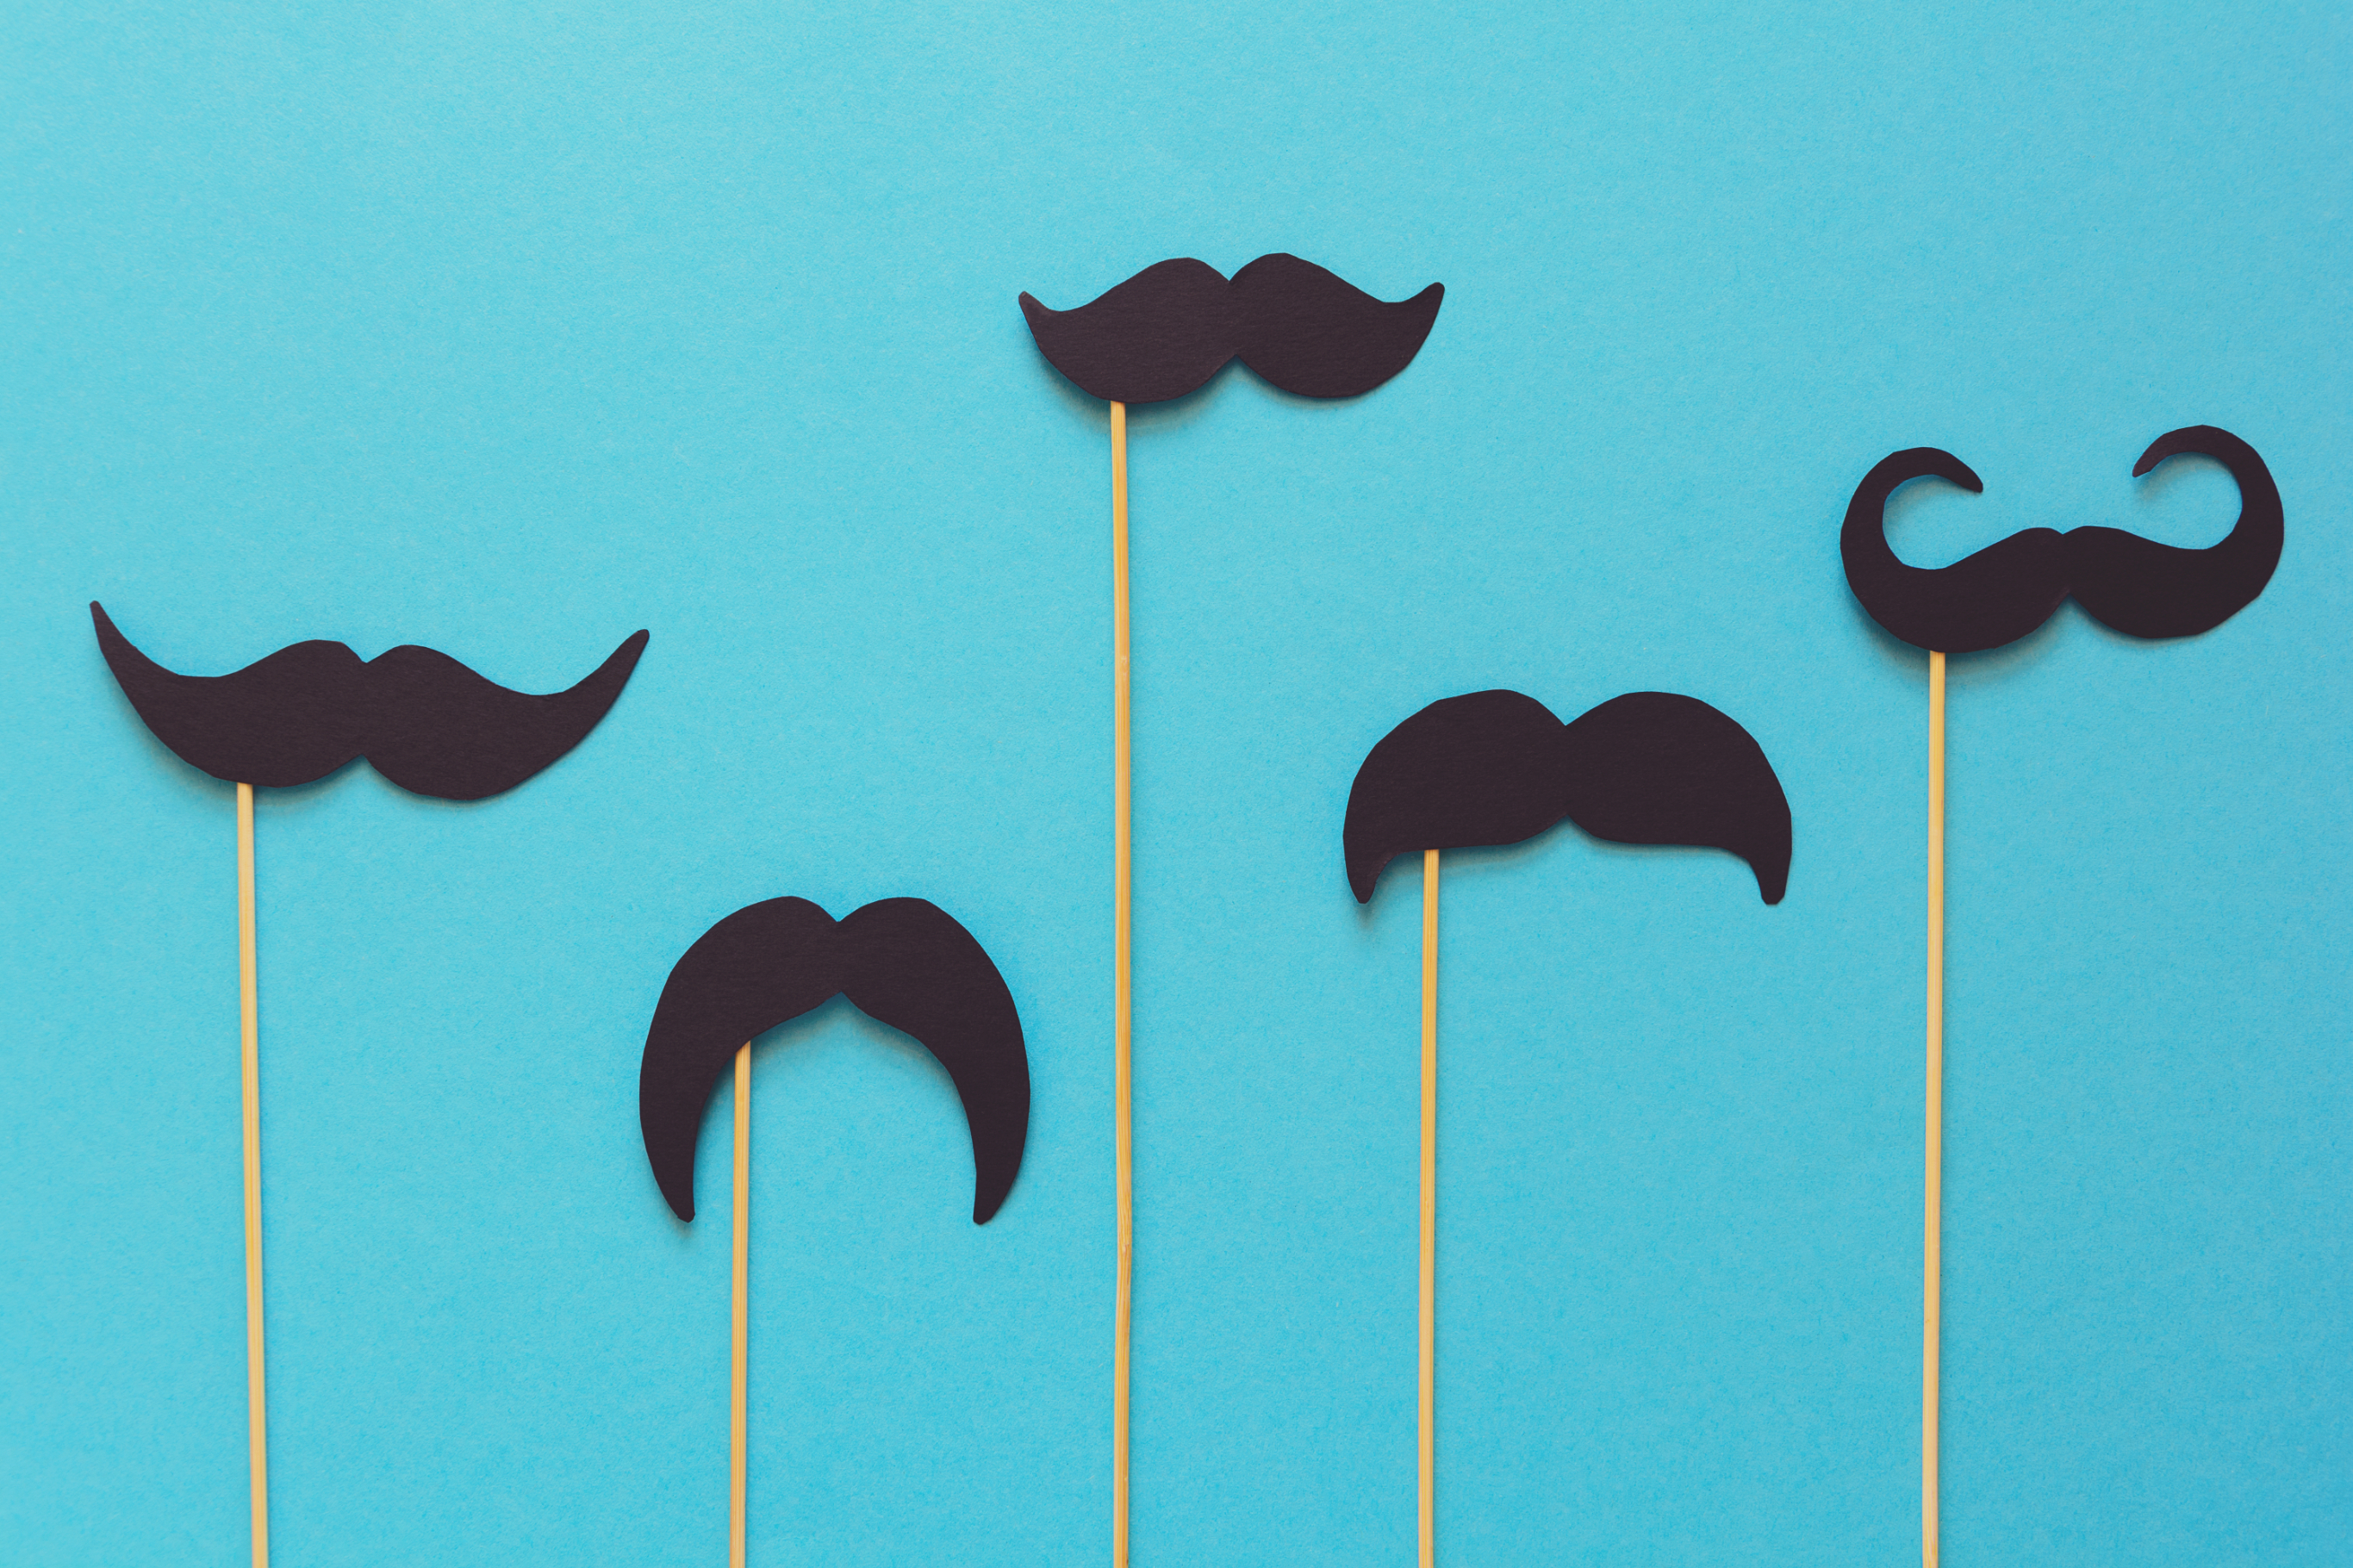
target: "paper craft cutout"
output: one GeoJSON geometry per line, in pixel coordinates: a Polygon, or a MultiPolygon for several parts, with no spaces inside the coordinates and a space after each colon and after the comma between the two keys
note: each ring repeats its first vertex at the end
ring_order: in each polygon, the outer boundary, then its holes
{"type": "Polygon", "coordinates": [[[1940,1376],[1945,744],[1947,657],[2001,647],[2039,627],[2071,593],[2088,614],[2119,633],[2149,639],[2193,636],[2221,625],[2259,595],[2274,572],[2284,542],[2282,498],[2255,449],[2225,430],[2202,425],[2170,431],[2148,447],[2132,471],[2141,477],[2174,455],[2213,457],[2231,471],[2241,493],[2241,514],[2224,540],[2206,549],[2172,548],[2114,528],[2027,529],[1942,570],[1910,567],[1897,559],[1884,539],[1884,504],[1895,489],[1911,479],[1934,476],[1980,493],[1978,476],[1948,452],[1923,447],[1896,452],[1873,468],[1850,500],[1840,542],[1850,586],[1870,615],[1892,635],[1927,650],[1929,716],[1926,1039],[1921,1521],[1923,1563],[1933,1568],[1938,1555],[1940,1376]]]}
{"type": "Polygon", "coordinates": [[[1373,748],[1355,777],[1343,828],[1349,884],[1359,902],[1369,902],[1381,869],[1398,854],[1419,850],[1504,846],[1532,838],[1566,818],[1598,838],[1627,844],[1698,846],[1727,850],[1750,864],[1766,904],[1781,901],[1791,853],[1791,819],[1785,795],[1763,751],[1743,727],[1707,703],[1679,694],[1638,691],[1609,700],[1564,726],[1544,704],[1517,691],[1497,689],[1441,700],[1406,720],[1373,748]]]}
{"type": "Polygon", "coordinates": [[[618,698],[649,638],[643,629],[630,636],[594,673],[565,692],[535,696],[497,686],[445,654],[406,644],[365,662],[342,642],[299,642],[227,676],[192,677],[168,670],[139,652],[95,601],[90,608],[101,651],[126,696],[156,738],[191,765],[224,781],[284,788],[313,782],[364,756],[387,779],[413,794],[470,802],[509,791],[560,759],[595,729],[618,698]]]}
{"type": "Polygon", "coordinates": [[[1130,927],[1131,898],[1128,574],[1127,563],[1126,405],[1176,398],[1200,386],[1237,354],[1269,383],[1299,395],[1338,398],[1370,391],[1404,369],[1424,342],[1443,297],[1436,283],[1410,300],[1387,304],[1297,257],[1276,253],[1253,260],[1229,282],[1202,262],[1183,258],[1155,264],[1083,307],[1054,312],[1025,292],[1019,301],[1039,351],[1070,380],[1109,404],[1112,468],[1113,735],[1114,1163],[1117,1235],[1111,1464],[1113,1568],[1127,1563],[1130,1356],[1133,1265],[1130,927]]]}
{"type": "Polygon", "coordinates": [[[1399,852],[1422,851],[1421,1111],[1418,1552],[1423,1568],[1435,1563],[1435,1270],[1437,1191],[1437,978],[1440,864],[1443,849],[1508,845],[1530,839],[1566,817],[1599,838],[1629,843],[1725,848],[1748,862],[1766,904],[1778,903],[1785,891],[1793,837],[1786,796],[1762,749],[1741,725],[1703,701],[1677,694],[1638,691],[1605,701],[1565,727],[1545,705],[1517,691],[1493,689],[1442,700],[1411,716],[1376,744],[1356,773],[1344,821],[1342,847],[1350,887],[1359,902],[1369,902],[1383,868],[1399,852]]]}
{"type": "Polygon", "coordinates": [[[564,756],[603,720],[629,678],[649,638],[640,629],[588,678],[566,692],[537,697],[499,687],[443,654],[406,645],[364,663],[343,644],[321,640],[298,643],[228,676],[190,677],[165,668],[139,652],[94,600],[90,606],[101,653],[127,699],[156,738],[189,764],[237,786],[243,1149],[248,1338],[250,1524],[253,1568],[267,1568],[269,1552],[264,1328],[259,1167],[259,1046],[254,834],[255,789],[300,785],[324,777],[363,754],[390,781],[412,793],[458,801],[475,801],[510,790],[564,756]]]}
{"type": "Polygon", "coordinates": [[[1229,282],[1204,262],[1186,258],[1155,263],[1083,306],[1057,312],[1025,292],[1018,300],[1039,350],[1065,376],[1094,397],[1129,405],[1177,398],[1203,385],[1229,360],[1237,357],[1268,383],[1297,395],[1327,399],[1358,396],[1393,377],[1415,357],[1431,328],[1443,298],[1443,285],[1434,283],[1407,301],[1383,302],[1314,263],[1277,252],[1246,264],[1229,282]]]}
{"type": "Polygon", "coordinates": [[[1976,494],[1984,487],[1976,474],[1953,455],[1929,447],[1896,452],[1873,467],[1852,496],[1841,532],[1841,552],[1850,586],[1874,620],[1902,641],[1947,654],[1980,651],[2007,644],[2038,628],[2071,593],[2088,614],[2116,631],[2144,639],[2194,636],[2218,626],[2253,600],[2267,584],[2282,553],[2284,529],[2281,498],[2266,466],[2253,447],[2220,427],[2199,426],[2171,431],[2148,447],[2132,471],[2143,477],[2168,458],[2190,453],[2215,458],[2231,472],[2242,493],[2242,511],[2229,535],[2209,549],[2177,549],[2111,527],[2085,526],[2062,533],[2048,528],[2026,529],[1943,569],[1913,568],[1897,558],[1884,538],[1884,505],[1896,488],[1916,478],[1937,477],[1976,494]]]}
{"type": "Polygon", "coordinates": [[[867,904],[838,922],[818,905],[795,897],[754,903],[722,920],[698,939],[672,969],[657,1006],[640,1065],[640,1124],[648,1159],[667,1202],[681,1221],[693,1220],[692,1169],[701,1119],[721,1072],[733,1058],[734,1076],[730,1513],[731,1564],[744,1563],[747,1489],[751,1041],[842,993],[864,1013],[915,1038],[949,1071],[965,1108],[976,1165],[974,1223],[985,1224],[997,1213],[1018,1173],[1026,1142],[1030,1091],[1026,1052],[1017,1009],[998,971],[969,931],[934,905],[916,898],[895,898],[867,904]]]}
{"type": "Polygon", "coordinates": [[[983,1225],[997,1212],[1018,1175],[1026,1142],[1030,1090],[1027,1057],[1017,1009],[997,969],[970,933],[937,906],[918,898],[896,898],[869,903],[837,923],[820,906],[797,897],[749,905],[716,923],[679,959],[665,985],[648,1036],[640,1078],[641,1130],[649,1160],[665,1198],[681,1221],[693,1219],[693,1162],[702,1112],[721,1076],[743,1044],[841,994],[861,1011],[923,1044],[950,1074],[967,1116],[976,1169],[974,1222],[983,1225]]]}

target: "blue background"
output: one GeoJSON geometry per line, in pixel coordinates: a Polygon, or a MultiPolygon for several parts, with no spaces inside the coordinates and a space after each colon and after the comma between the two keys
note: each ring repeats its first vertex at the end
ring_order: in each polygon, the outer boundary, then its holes
{"type": "Polygon", "coordinates": [[[638,626],[653,637],[635,682],[587,743],[512,795],[463,808],[406,795],[364,769],[262,798],[259,831],[274,1535],[289,1564],[712,1563],[725,1552],[728,1091],[713,1100],[693,1227],[662,1207],[638,1142],[637,1058],[668,966],[717,917],[756,898],[929,896],[974,930],[1019,998],[1037,1086],[1028,1164],[998,1221],[969,1225],[969,1151],[944,1074],[839,1003],[757,1054],[752,1549],[759,1564],[1084,1563],[1107,1545],[1112,1282],[1107,416],[1038,359],[1014,295],[1075,305],[1157,258],[1298,252],[1388,299],[1444,280],[1446,307],[1411,369],[1362,400],[1306,404],[1236,372],[1133,421],[1137,892],[1136,1563],[1408,1563],[1414,1514],[1417,872],[1400,865],[1365,912],[1342,879],[1340,815],[1365,750],[1429,700],[1508,685],[1569,716],[1627,689],[1686,690],[1738,717],[1773,758],[1798,824],[1788,900],[1768,910],[1727,856],[1601,847],[1574,832],[1447,862],[1444,911],[1440,1547],[1450,1563],[1903,1563],[1915,1552],[1926,661],[1870,626],[1843,587],[1833,536],[1854,481],[1891,448],[1941,445],[1987,477],[1985,496],[1914,486],[1892,520],[1911,559],[1941,563],[2028,523],[2111,522],[2183,545],[2220,537],[2236,500],[2211,463],[2128,472],[2161,431],[2216,422],[2263,452],[2287,500],[2287,552],[2267,594],[2209,637],[2138,645],[2076,613],[1952,674],[1945,1543],[1951,1563],[2311,1564],[2353,1561],[2348,717],[2353,26],[2340,6],[774,6],[737,4],[13,5],[0,26],[1,807],[9,842],[0,1127],[0,1536],[14,1564],[242,1562],[246,1533],[232,791],[178,763],[141,729],[95,652],[89,599],[168,666],[219,673],[301,637],[431,645],[518,689],[569,685],[638,626]]]}

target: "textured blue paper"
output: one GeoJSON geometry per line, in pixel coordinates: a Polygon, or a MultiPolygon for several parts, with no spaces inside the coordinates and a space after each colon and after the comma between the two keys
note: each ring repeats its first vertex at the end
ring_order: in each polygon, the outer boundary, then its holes
{"type": "Polygon", "coordinates": [[[1952,677],[1945,1543],[1951,1563],[2343,1563],[2353,1499],[2348,786],[2353,30],[2340,7],[1542,7],[484,5],[9,8],[0,26],[1,801],[9,847],[0,973],[0,1555],[19,1565],[239,1562],[246,1505],[231,794],[163,752],[109,682],[83,607],[93,595],[173,668],[218,672],[302,637],[429,644],[516,688],[565,684],[641,625],[652,646],[607,724],[543,777],[477,807],[409,798],[364,770],[263,800],[259,821],[274,1534],[286,1564],[704,1564],[724,1552],[728,1258],[723,1120],[703,1140],[704,1221],[671,1221],[638,1147],[637,1054],[667,967],[714,918],[758,897],[930,897],[985,942],[1022,1005],[1038,1089],[1029,1164],[999,1220],[976,1230],[954,1094],[921,1053],[838,1005],[762,1048],[756,1072],[752,1552],[760,1565],[1087,1563],[1107,1547],[1112,1237],[1106,416],[1039,362],[1014,296],[1076,304],[1155,259],[1295,251],[1389,299],[1443,279],[1447,307],[1412,369],[1361,401],[1303,404],[1239,374],[1134,420],[1138,1184],[1134,1541],[1137,1563],[1407,1563],[1412,1530],[1418,889],[1405,868],[1362,914],[1345,887],[1338,828],[1351,772],[1374,739],[1434,697],[1508,685],[1569,714],[1630,688],[1690,691],[1752,730],[1788,785],[1799,836],[1788,903],[1766,910],[1736,861],[1548,839],[1449,861],[1444,888],[1440,1540],[1450,1563],[1905,1563],[1915,1552],[1925,667],[1871,627],[1841,581],[1835,531],[1852,483],[1889,449],[1940,445],[1985,475],[1986,495],[1906,494],[1893,526],[1911,559],[1943,562],[2029,523],[2114,522],[2179,544],[2219,537],[2233,496],[2211,465],[2128,476],[2158,432],[2213,421],[2260,448],[2287,497],[2288,549],[2266,595],[2208,637],[2131,645],[2075,613],[1952,677]]]}

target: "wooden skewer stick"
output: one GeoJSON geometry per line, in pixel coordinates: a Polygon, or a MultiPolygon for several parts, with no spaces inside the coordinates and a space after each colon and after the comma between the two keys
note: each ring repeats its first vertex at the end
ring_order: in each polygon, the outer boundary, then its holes
{"type": "Polygon", "coordinates": [[[748,1040],[734,1055],[732,1334],[730,1568],[745,1568],[748,1359],[748,1248],[749,1221],[751,1046],[748,1040]]]}
{"type": "Polygon", "coordinates": [[[253,786],[241,783],[237,787],[239,973],[241,1016],[242,1145],[248,1341],[249,1466],[252,1563],[255,1568],[268,1568],[268,1500],[258,1041],[258,992],[253,786]]]}
{"type": "Polygon", "coordinates": [[[1117,1258],[1113,1432],[1113,1568],[1128,1568],[1130,1380],[1133,1254],[1131,1009],[1131,793],[1129,605],[1125,405],[1115,401],[1109,404],[1112,447],[1114,721],[1114,1061],[1117,1258]]]}
{"type": "Polygon", "coordinates": [[[1944,865],[1946,658],[1942,652],[1929,652],[1929,710],[1926,1116],[1922,1422],[1922,1545],[1924,1568],[1936,1568],[1938,1554],[1938,1434],[1941,1303],[1941,1154],[1942,1142],[1944,865]]]}
{"type": "Polygon", "coordinates": [[[1419,1444],[1419,1549],[1420,1568],[1431,1568],[1434,1562],[1434,1426],[1437,1093],[1437,1000],[1440,851],[1430,848],[1424,855],[1421,984],[1419,1444]]]}

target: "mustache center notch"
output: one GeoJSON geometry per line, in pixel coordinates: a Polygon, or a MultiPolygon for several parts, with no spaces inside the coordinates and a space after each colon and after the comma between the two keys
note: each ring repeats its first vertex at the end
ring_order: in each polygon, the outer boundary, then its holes
{"type": "Polygon", "coordinates": [[[448,655],[406,644],[366,662],[343,643],[315,640],[294,644],[227,676],[195,678],[167,669],[141,653],[94,601],[90,607],[100,651],[128,700],[154,736],[183,760],[216,778],[262,787],[288,787],[313,782],[364,756],[389,781],[413,793],[449,800],[474,801],[512,789],[563,757],[601,722],[628,680],[649,638],[643,629],[630,636],[588,677],[565,691],[538,696],[498,686],[448,655]]]}
{"type": "Polygon", "coordinates": [[[2198,455],[2214,458],[2231,473],[2241,492],[2241,514],[2225,538],[2209,548],[2183,550],[2105,526],[2025,529],[1944,568],[1918,568],[1900,561],[1885,539],[1884,507],[1895,489],[1915,479],[1939,478],[1974,494],[1984,489],[1978,476],[1952,454],[1929,447],[1896,452],[1872,468],[1852,498],[1841,530],[1841,551],[1851,589],[1877,624],[1915,647],[1950,654],[1982,651],[2017,640],[2041,626],[2071,594],[2091,616],[2126,636],[2160,639],[2198,635],[2223,623],[2262,593],[2276,567],[2284,542],[2281,494],[2261,457],[2248,444],[2215,426],[2177,428],[2153,442],[2133,468],[2138,478],[2173,456],[2198,455]]]}
{"type": "Polygon", "coordinates": [[[1000,1209],[1018,1174],[1026,1143],[1030,1096],[1028,1059],[1018,1012],[1001,974],[976,939],[945,911],[920,898],[892,898],[867,904],[837,923],[821,907],[800,898],[780,898],[745,907],[712,926],[677,962],[664,986],[648,1036],[639,1075],[641,1131],[649,1164],[665,1199],[682,1222],[694,1218],[693,1163],[704,1108],[740,1046],[842,994],[860,1011],[917,1040],[947,1071],[965,1112],[975,1163],[974,1222],[984,1225],[1000,1209]]]}
{"type": "Polygon", "coordinates": [[[1762,749],[1740,724],[1702,700],[1672,693],[1636,692],[1611,699],[1566,726],[1541,702],[1516,691],[1488,690],[1440,700],[1405,721],[1377,743],[1359,768],[1350,794],[1342,836],[1348,879],[1358,902],[1369,902],[1382,869],[1400,853],[1510,845],[1532,838],[1567,818],[1595,837],[1626,844],[1715,847],[1737,855],[1751,867],[1765,903],[1778,903],[1785,892],[1793,841],[1788,800],[1762,749]]]}
{"type": "Polygon", "coordinates": [[[1396,375],[1414,358],[1430,331],[1443,298],[1443,285],[1434,283],[1407,301],[1383,302],[1315,264],[1275,252],[1249,263],[1229,281],[1204,262],[1186,258],[1155,263],[1082,306],[1057,311],[1023,292],[1018,302],[1040,351],[1065,376],[1094,397],[1131,405],[1180,397],[1203,384],[1237,356],[1264,381],[1296,395],[1329,399],[1360,395],[1396,375]]]}

